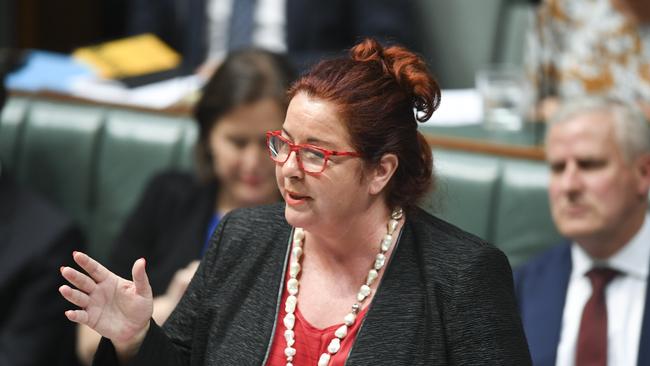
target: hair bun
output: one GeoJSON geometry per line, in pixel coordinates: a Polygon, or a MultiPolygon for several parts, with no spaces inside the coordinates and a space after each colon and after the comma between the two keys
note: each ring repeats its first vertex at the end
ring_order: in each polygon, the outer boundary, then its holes
{"type": "Polygon", "coordinates": [[[439,85],[430,72],[424,60],[413,52],[403,47],[395,45],[384,48],[376,39],[367,38],[351,49],[350,54],[352,59],[359,62],[378,62],[381,66],[384,73],[393,78],[404,91],[413,98],[414,119],[420,123],[427,121],[440,104],[441,95],[439,85]]]}

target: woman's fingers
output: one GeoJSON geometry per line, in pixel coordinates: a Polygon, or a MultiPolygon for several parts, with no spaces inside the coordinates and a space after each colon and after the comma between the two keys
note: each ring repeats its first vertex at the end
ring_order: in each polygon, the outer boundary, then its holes
{"type": "Polygon", "coordinates": [[[91,293],[96,287],[96,283],[88,276],[70,267],[61,267],[61,273],[64,278],[74,286],[82,291],[86,293],[91,293]]]}
{"type": "Polygon", "coordinates": [[[133,282],[136,289],[136,293],[142,296],[148,297],[152,297],[152,291],[148,279],[145,268],[146,262],[144,258],[139,258],[134,264],[132,268],[132,272],[133,282]]]}
{"type": "Polygon", "coordinates": [[[84,310],[69,310],[65,312],[66,317],[71,321],[82,324],[87,324],[89,318],[88,317],[88,313],[84,310]]]}
{"type": "Polygon", "coordinates": [[[111,273],[111,272],[99,263],[84,253],[75,251],[73,254],[73,258],[76,263],[89,274],[91,278],[95,280],[95,282],[101,282],[107,278],[111,273]]]}
{"type": "Polygon", "coordinates": [[[62,285],[59,289],[59,291],[65,299],[74,304],[82,308],[86,308],[89,303],[89,296],[86,294],[76,289],[74,289],[66,285],[62,285]]]}

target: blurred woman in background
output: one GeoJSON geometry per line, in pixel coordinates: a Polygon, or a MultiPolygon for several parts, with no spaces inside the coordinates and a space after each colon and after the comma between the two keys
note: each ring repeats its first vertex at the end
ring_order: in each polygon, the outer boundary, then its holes
{"type": "MultiPolygon", "coordinates": [[[[197,267],[213,231],[222,217],[232,209],[270,203],[280,200],[281,196],[275,183],[273,162],[269,161],[265,143],[265,131],[279,129],[285,117],[288,102],[286,91],[295,75],[285,57],[268,51],[250,49],[235,52],[229,55],[204,87],[202,96],[195,108],[194,116],[200,128],[196,149],[197,175],[185,172],[165,172],[153,178],[113,246],[109,261],[111,268],[120,276],[130,276],[132,263],[139,258],[146,257],[150,264],[149,276],[154,298],[155,310],[153,317],[158,324],[163,324],[182,296],[197,267]]],[[[90,364],[100,338],[99,334],[84,325],[79,325],[77,352],[83,363],[90,364]]]]}

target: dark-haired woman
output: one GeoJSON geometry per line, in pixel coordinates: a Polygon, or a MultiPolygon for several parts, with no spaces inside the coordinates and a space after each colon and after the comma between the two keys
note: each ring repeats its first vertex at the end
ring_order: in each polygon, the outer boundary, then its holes
{"type": "MultiPolygon", "coordinates": [[[[232,53],[206,84],[201,97],[195,108],[194,115],[199,127],[196,151],[198,174],[174,171],[162,173],[151,180],[138,205],[129,218],[111,251],[109,265],[119,276],[130,276],[133,261],[143,257],[149,261],[148,273],[155,304],[153,318],[159,324],[163,324],[182,296],[198,265],[198,260],[205,253],[211,233],[225,214],[235,208],[278,202],[281,197],[274,179],[274,165],[268,158],[265,140],[265,131],[279,128],[284,120],[288,103],[286,91],[294,77],[293,71],[284,56],[258,49],[250,49],[232,53]]],[[[78,329],[77,354],[84,364],[90,365],[101,335],[81,324],[78,329]]]]}
{"type": "Polygon", "coordinates": [[[504,255],[489,244],[422,211],[415,205],[431,184],[432,158],[430,149],[417,130],[417,122],[428,119],[439,104],[440,90],[422,60],[408,50],[395,46],[384,48],[370,39],[352,48],[350,57],[321,62],[290,88],[291,100],[282,129],[267,133],[268,150],[276,166],[276,179],[285,202],[260,208],[236,210],[224,217],[211,240],[210,248],[180,303],[162,329],[152,320],[152,297],[143,259],[134,262],[131,282],[117,276],[81,252],[73,255],[86,274],[65,266],[61,273],[75,288],[66,285],[59,288],[63,296],[81,309],[65,312],[69,319],[95,328],[103,337],[96,365],[385,365],[530,365],[529,354],[514,300],[510,267],[504,255]]]}

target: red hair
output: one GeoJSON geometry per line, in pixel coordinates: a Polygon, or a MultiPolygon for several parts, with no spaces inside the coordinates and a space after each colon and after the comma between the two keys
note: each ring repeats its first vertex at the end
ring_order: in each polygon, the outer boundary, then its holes
{"type": "Polygon", "coordinates": [[[350,50],[349,57],[321,61],[294,83],[288,92],[291,98],[302,91],[310,96],[332,102],[342,118],[351,137],[351,144],[361,155],[367,164],[376,165],[384,154],[391,153],[398,157],[399,165],[387,188],[387,204],[392,208],[399,206],[408,209],[414,207],[419,199],[430,189],[433,180],[432,175],[433,164],[431,150],[424,138],[417,130],[417,122],[427,121],[440,103],[440,88],[421,57],[403,47],[395,46],[384,48],[374,39],[366,39],[350,50]]]}

